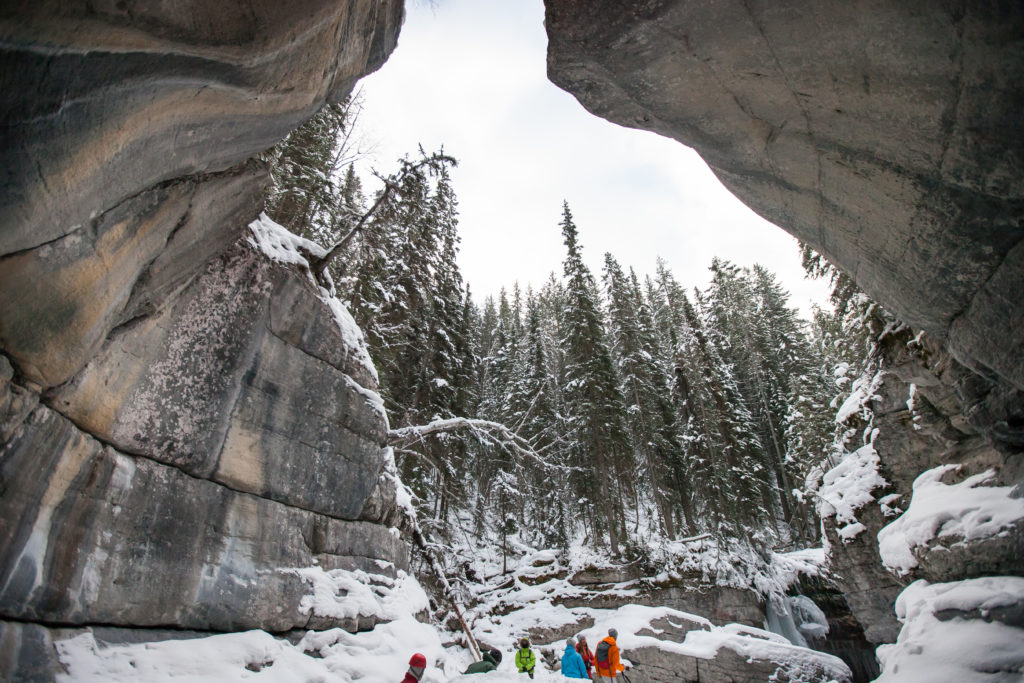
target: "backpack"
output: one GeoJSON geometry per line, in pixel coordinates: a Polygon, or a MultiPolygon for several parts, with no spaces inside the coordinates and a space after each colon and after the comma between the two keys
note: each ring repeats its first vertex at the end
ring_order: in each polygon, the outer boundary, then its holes
{"type": "Polygon", "coordinates": [[[603,668],[608,668],[609,664],[609,655],[610,645],[607,641],[603,640],[597,646],[595,659],[598,665],[603,668]]]}

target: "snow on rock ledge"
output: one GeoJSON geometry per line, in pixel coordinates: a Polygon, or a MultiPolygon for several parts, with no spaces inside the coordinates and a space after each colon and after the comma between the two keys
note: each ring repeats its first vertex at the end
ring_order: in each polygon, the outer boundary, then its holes
{"type": "Polygon", "coordinates": [[[878,472],[879,457],[873,445],[869,443],[844,457],[840,463],[824,474],[821,485],[817,492],[820,503],[819,511],[822,517],[835,516],[837,523],[837,532],[844,542],[849,542],[866,528],[856,517],[857,510],[875,500],[872,491],[885,486],[886,482],[878,472]]]}
{"type": "Polygon", "coordinates": [[[931,584],[922,580],[907,586],[896,602],[897,615],[904,625],[896,644],[880,646],[877,651],[883,669],[877,683],[932,683],[936,681],[1017,681],[1024,671],[1024,629],[1020,628],[1020,614],[1024,612],[1024,577],[987,577],[941,584],[931,584]]]}
{"type": "MultiPolygon", "coordinates": [[[[396,620],[407,614],[416,614],[426,611],[430,606],[425,592],[416,579],[404,571],[398,570],[394,578],[383,574],[357,570],[332,569],[327,571],[321,567],[308,567],[286,571],[297,574],[311,584],[312,592],[303,597],[300,603],[300,609],[310,614],[313,627],[320,621],[331,624],[341,620],[376,623],[396,620]]],[[[378,561],[382,569],[394,570],[393,566],[378,561]]]]}
{"type": "Polygon", "coordinates": [[[304,253],[320,258],[326,254],[326,250],[316,243],[292,233],[268,217],[264,212],[249,225],[250,235],[247,239],[248,243],[274,261],[282,264],[299,266],[310,278],[311,283],[319,290],[319,299],[328,306],[333,314],[345,346],[372,376],[375,382],[380,381],[376,369],[369,355],[363,334],[344,304],[335,297],[333,293],[319,286],[310,274],[310,265],[304,253]]]}
{"type": "Polygon", "coordinates": [[[927,551],[934,541],[948,539],[951,545],[960,545],[1002,534],[1024,520],[1024,499],[1012,497],[1013,487],[984,486],[996,474],[990,470],[970,477],[959,483],[945,484],[941,480],[947,473],[959,469],[958,465],[943,465],[924,472],[914,481],[912,498],[908,511],[878,532],[880,554],[886,567],[904,576],[919,565],[918,557],[927,551]]]}

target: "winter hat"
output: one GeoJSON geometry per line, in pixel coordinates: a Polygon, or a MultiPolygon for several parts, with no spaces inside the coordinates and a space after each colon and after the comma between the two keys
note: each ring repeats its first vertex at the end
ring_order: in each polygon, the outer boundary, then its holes
{"type": "Polygon", "coordinates": [[[575,646],[577,641],[575,637],[569,637],[567,641],[568,645],[571,646],[575,646]]]}
{"type": "Polygon", "coordinates": [[[530,645],[529,639],[524,637],[519,641],[520,648],[528,648],[530,645]]]}
{"type": "Polygon", "coordinates": [[[411,658],[409,664],[413,667],[425,668],[427,663],[424,655],[420,653],[415,653],[411,658]]]}
{"type": "Polygon", "coordinates": [[[489,653],[494,660],[496,664],[501,662],[502,658],[502,653],[497,649],[491,649],[489,653]]]}
{"type": "Polygon", "coordinates": [[[608,635],[613,638],[617,638],[618,634],[617,630],[613,628],[609,628],[608,635]]]}

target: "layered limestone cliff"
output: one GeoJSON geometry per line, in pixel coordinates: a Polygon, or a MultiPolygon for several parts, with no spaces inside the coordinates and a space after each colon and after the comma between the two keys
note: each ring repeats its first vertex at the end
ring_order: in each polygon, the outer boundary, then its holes
{"type": "Polygon", "coordinates": [[[0,646],[0,677],[47,680],[58,670],[51,642],[61,628],[145,629],[131,638],[160,637],[159,627],[211,632],[258,628],[278,632],[307,627],[370,628],[374,618],[325,618],[312,608],[310,571],[363,570],[392,576],[407,568],[408,552],[395,502],[395,481],[387,473],[386,422],[372,365],[352,320],[298,266],[276,263],[254,247],[246,226],[258,216],[267,171],[250,159],[280,139],[326,102],[344,97],[358,78],[379,66],[395,45],[404,10],[400,1],[278,3],[252,0],[229,7],[200,2],[7,3],[0,12],[4,96],[0,214],[0,646]]]}

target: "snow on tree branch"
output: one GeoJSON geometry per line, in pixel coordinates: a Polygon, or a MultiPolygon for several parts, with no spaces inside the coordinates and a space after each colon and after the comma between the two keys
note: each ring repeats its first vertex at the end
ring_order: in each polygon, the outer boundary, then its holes
{"type": "Polygon", "coordinates": [[[487,420],[460,417],[435,420],[423,425],[409,426],[390,430],[388,434],[388,444],[397,449],[406,450],[415,443],[424,441],[426,437],[439,434],[466,431],[483,444],[503,449],[519,459],[532,461],[545,469],[567,471],[573,468],[553,464],[539,455],[530,443],[503,424],[487,420]]]}

